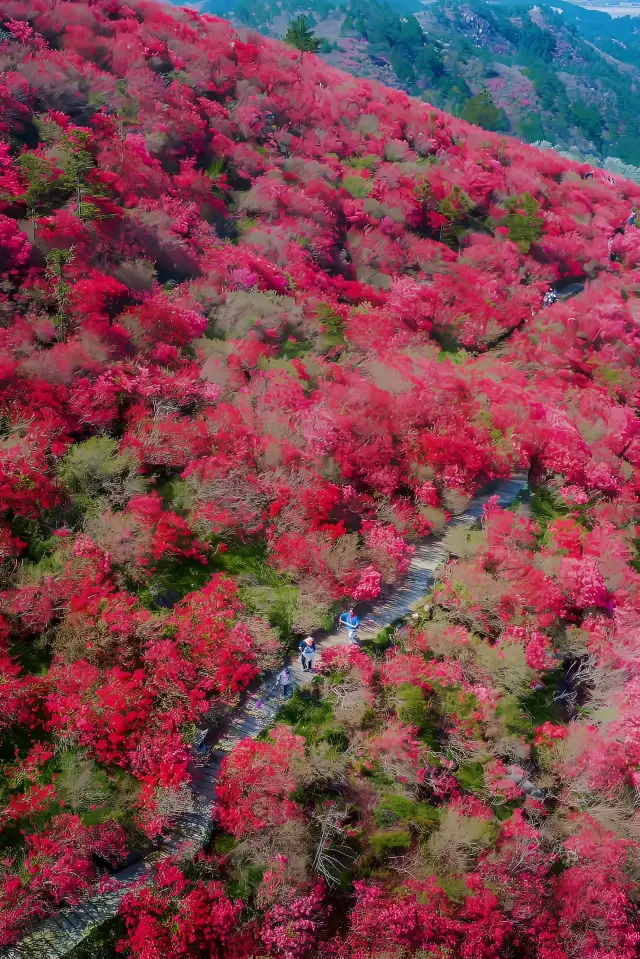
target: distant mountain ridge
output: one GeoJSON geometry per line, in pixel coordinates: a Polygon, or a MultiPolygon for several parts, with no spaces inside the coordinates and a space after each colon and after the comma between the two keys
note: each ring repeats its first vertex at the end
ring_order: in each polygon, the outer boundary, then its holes
{"type": "Polygon", "coordinates": [[[562,149],[593,155],[599,163],[616,156],[625,164],[640,165],[640,144],[634,120],[640,113],[640,18],[617,18],[560,0],[552,5],[521,3],[498,4],[479,0],[437,0],[431,3],[402,0],[392,5],[381,0],[259,0],[251,5],[244,0],[207,0],[204,9],[271,36],[282,37],[294,16],[304,13],[316,35],[323,40],[321,55],[330,64],[401,89],[490,130],[514,134],[529,142],[547,141],[562,149]]]}

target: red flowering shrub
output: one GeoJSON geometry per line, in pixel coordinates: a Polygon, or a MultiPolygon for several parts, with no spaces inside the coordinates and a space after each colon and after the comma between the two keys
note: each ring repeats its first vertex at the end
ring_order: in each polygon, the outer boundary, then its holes
{"type": "Polygon", "coordinates": [[[304,959],[314,954],[318,944],[319,935],[322,931],[324,906],[324,886],[318,883],[307,896],[301,896],[284,905],[276,904],[267,910],[260,933],[262,942],[271,956],[287,959],[304,959]]]}
{"type": "Polygon", "coordinates": [[[30,245],[25,234],[21,232],[13,219],[0,214],[0,269],[5,270],[14,270],[28,263],[30,256],[30,245]]]}
{"type": "Polygon", "coordinates": [[[640,428],[638,424],[638,239],[629,214],[640,201],[640,188],[516,142],[467,125],[403,94],[341,73],[318,59],[195,11],[146,3],[7,0],[0,25],[0,697],[3,878],[2,944],[14,941],[26,924],[86,891],[100,859],[121,853],[112,813],[155,836],[188,798],[189,740],[206,711],[230,708],[283,642],[321,626],[339,603],[372,601],[423,562],[415,541],[446,526],[485,482],[529,470],[531,502],[508,512],[489,499],[478,530],[457,529],[447,543],[454,557],[410,625],[359,651],[327,655],[318,681],[315,719],[301,737],[280,724],[263,743],[247,742],[225,760],[218,786],[220,825],[260,854],[287,858],[288,896],[257,909],[247,940],[236,936],[241,907],[220,886],[229,876],[175,887],[169,907],[154,886],[128,904],[129,950],[142,956],[207,954],[350,955],[421,950],[479,957],[513,953],[544,959],[626,957],[635,946],[626,879],[636,851],[604,864],[590,847],[572,845],[590,816],[615,823],[620,842],[636,834],[627,794],[640,780],[637,511],[640,428]],[[327,921],[318,877],[334,892],[385,863],[385,885],[361,887],[339,930],[327,921]],[[573,278],[587,285],[584,294],[545,307],[545,292],[573,278]],[[578,884],[596,889],[589,909],[571,901],[578,884]],[[280,850],[288,824],[307,837],[280,850]],[[404,897],[400,875],[419,881],[404,897]],[[315,787],[332,795],[321,808],[315,787]]]}
{"type": "MultiPolygon", "coordinates": [[[[241,900],[232,901],[226,894],[222,883],[214,878],[190,881],[171,859],[157,867],[153,887],[130,893],[123,899],[120,911],[126,925],[127,935],[117,946],[117,952],[144,959],[157,959],[168,955],[183,957],[207,956],[211,959],[244,959],[249,956],[252,943],[251,932],[239,929],[243,904],[241,900]]],[[[209,863],[205,859],[200,864],[207,872],[211,871],[209,863]]]]}
{"type": "Polygon", "coordinates": [[[112,822],[86,827],[77,815],[62,813],[47,827],[25,836],[25,855],[23,867],[17,875],[14,860],[4,859],[0,873],[0,884],[2,907],[2,942],[7,943],[12,941],[25,922],[47,914],[53,906],[58,906],[65,902],[76,903],[89,891],[96,876],[95,856],[116,864],[124,858],[126,850],[124,833],[120,826],[112,822]]]}
{"type": "Polygon", "coordinates": [[[235,836],[242,836],[271,825],[279,825],[298,815],[298,807],[291,795],[299,784],[304,770],[304,740],[283,726],[277,726],[270,733],[267,742],[244,741],[223,761],[216,790],[218,802],[218,818],[223,827],[235,836]]]}
{"type": "Polygon", "coordinates": [[[227,697],[245,689],[257,673],[257,658],[250,633],[243,624],[233,623],[234,615],[238,608],[237,589],[232,580],[215,575],[202,590],[188,595],[172,612],[170,624],[175,630],[174,638],[178,646],[206,680],[206,688],[227,697]]]}

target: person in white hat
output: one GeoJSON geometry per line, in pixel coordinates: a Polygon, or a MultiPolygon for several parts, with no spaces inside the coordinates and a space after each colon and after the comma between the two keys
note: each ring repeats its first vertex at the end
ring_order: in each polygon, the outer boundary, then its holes
{"type": "Polygon", "coordinates": [[[315,641],[312,636],[307,636],[300,645],[299,648],[301,655],[301,660],[303,671],[309,671],[313,672],[313,666],[316,654],[316,646],[315,641]]]}

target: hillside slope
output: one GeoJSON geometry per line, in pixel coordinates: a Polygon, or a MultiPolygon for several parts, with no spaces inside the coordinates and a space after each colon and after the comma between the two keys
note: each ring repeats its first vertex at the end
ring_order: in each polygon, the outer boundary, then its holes
{"type": "Polygon", "coordinates": [[[631,16],[620,20],[561,1],[557,5],[498,4],[480,0],[439,0],[426,4],[408,0],[400,6],[374,0],[291,2],[219,4],[216,0],[203,7],[233,18],[234,22],[273,36],[282,36],[290,19],[300,13],[307,15],[316,35],[324,40],[320,53],[328,63],[401,89],[489,129],[516,134],[529,142],[547,140],[559,147],[618,158],[629,164],[640,165],[640,150],[635,122],[640,106],[640,24],[631,16]]]}
{"type": "Polygon", "coordinates": [[[640,582],[635,521],[640,463],[638,367],[640,292],[640,187],[466,124],[398,91],[345,74],[308,55],[210,16],[139,1],[5,0],[0,28],[0,560],[0,945],[14,941],[36,920],[77,899],[128,855],[142,855],[192,801],[187,770],[196,723],[220,724],[255,677],[351,603],[365,604],[402,580],[418,539],[443,528],[485,481],[529,471],[531,506],[505,512],[490,502],[480,529],[449,542],[455,556],[410,628],[323,666],[326,676],[308,701],[296,698],[272,737],[242,745],[225,766],[219,789],[220,825],[210,856],[183,874],[173,862],[158,870],[157,885],[126,900],[122,952],[134,956],[370,956],[449,952],[471,959],[633,959],[638,941],[631,896],[638,865],[636,788],[640,751],[636,714],[640,582]],[[550,303],[547,293],[578,280],[586,289],[567,303],[550,303]]]}

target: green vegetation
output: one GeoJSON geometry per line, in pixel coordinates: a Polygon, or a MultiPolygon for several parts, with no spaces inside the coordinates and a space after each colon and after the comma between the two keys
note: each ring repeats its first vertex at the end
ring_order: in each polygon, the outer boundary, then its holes
{"type": "Polygon", "coordinates": [[[505,203],[505,207],[510,210],[509,214],[499,221],[499,225],[508,227],[509,233],[509,238],[518,245],[521,252],[527,253],[533,243],[541,238],[545,222],[540,214],[540,204],[527,192],[521,197],[510,198],[505,203]]]}
{"type": "Polygon", "coordinates": [[[132,494],[144,492],[146,483],[143,478],[137,475],[138,461],[133,450],[119,451],[118,442],[112,438],[104,436],[94,436],[83,442],[74,445],[61,461],[59,468],[60,481],[68,488],[73,504],[82,512],[95,511],[110,505],[119,506],[122,500],[128,500],[132,494]]]}
{"type": "Polygon", "coordinates": [[[481,93],[468,99],[462,112],[462,117],[468,122],[494,132],[505,132],[509,130],[509,122],[505,111],[495,105],[488,91],[484,90],[481,93]]]}
{"type": "Polygon", "coordinates": [[[116,954],[116,946],[125,933],[125,922],[122,917],[117,916],[111,919],[102,922],[94,930],[67,954],[67,959],[112,959],[116,954]]]}
{"type": "Polygon", "coordinates": [[[393,829],[372,833],[369,837],[370,844],[377,858],[382,860],[391,856],[397,856],[408,850],[411,844],[411,837],[408,830],[400,829],[393,829]]]}
{"type": "Polygon", "coordinates": [[[283,38],[284,41],[302,52],[307,52],[318,53],[323,42],[317,38],[309,28],[307,22],[307,18],[303,15],[299,15],[291,22],[287,31],[283,38]]]}
{"type": "Polygon", "coordinates": [[[410,824],[427,829],[431,828],[438,822],[439,814],[437,809],[424,802],[418,802],[403,795],[392,794],[383,797],[374,814],[374,818],[377,825],[384,828],[392,827],[401,824],[406,826],[410,824]]]}
{"type": "MultiPolygon", "coordinates": [[[[374,0],[266,0],[251,4],[210,0],[207,9],[231,16],[234,20],[273,36],[282,17],[290,19],[285,41],[303,51],[317,52],[351,72],[388,81],[390,72],[405,90],[488,130],[515,134],[532,143],[543,141],[590,156],[600,165],[611,158],[614,167],[640,165],[640,143],[631,119],[640,113],[640,92],[629,80],[629,68],[640,70],[640,40],[628,18],[617,19],[559,0],[557,5],[535,8],[512,1],[492,5],[486,0],[441,0],[425,6],[417,0],[401,0],[400,5],[374,0]],[[345,42],[351,37],[367,42],[363,52],[354,59],[345,42]]],[[[354,184],[355,191],[367,191],[366,180],[354,184]]],[[[366,196],[368,192],[354,192],[353,196],[366,196]]]]}

